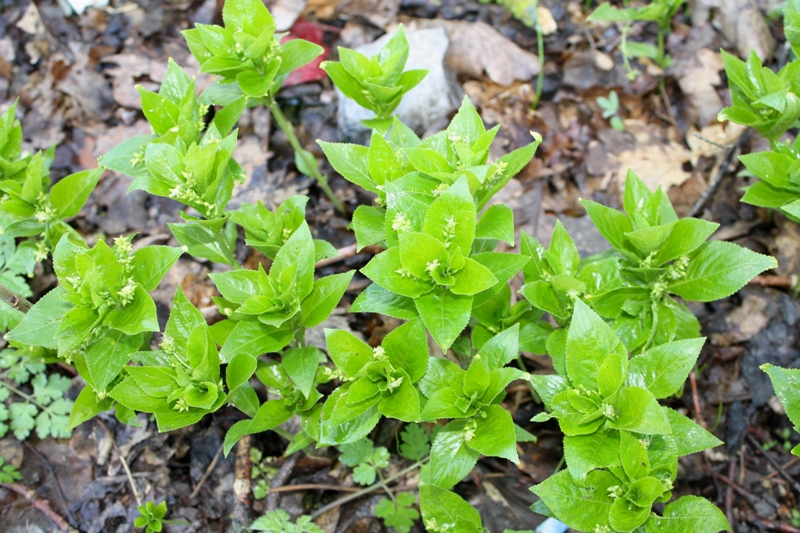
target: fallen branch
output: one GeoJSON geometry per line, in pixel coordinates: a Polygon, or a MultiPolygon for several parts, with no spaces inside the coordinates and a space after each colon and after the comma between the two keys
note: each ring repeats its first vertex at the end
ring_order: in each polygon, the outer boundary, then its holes
{"type": "Polygon", "coordinates": [[[0,300],[1,300],[9,305],[13,308],[25,313],[27,313],[33,305],[33,304],[1,284],[0,285],[0,300]]]}
{"type": "Polygon", "coordinates": [[[267,497],[266,508],[268,511],[272,511],[278,508],[279,499],[278,490],[272,490],[280,488],[286,484],[299,458],[299,454],[295,453],[285,459],[281,467],[272,480],[270,485],[269,496],[267,497]]]}
{"type": "Polygon", "coordinates": [[[61,531],[65,531],[69,533],[78,533],[78,531],[70,526],[65,519],[61,516],[53,509],[48,501],[37,497],[35,491],[24,486],[18,483],[2,483],[1,486],[18,494],[23,497],[35,508],[40,511],[58,527],[61,531]]]}
{"type": "Polygon", "coordinates": [[[763,449],[763,445],[756,440],[751,434],[747,433],[746,437],[753,447],[760,452],[762,456],[766,458],[767,460],[794,489],[800,495],[800,484],[790,475],[789,475],[779,463],[773,459],[769,453],[763,449]]]}
{"type": "Polygon", "coordinates": [[[363,253],[375,255],[383,251],[383,248],[377,245],[370,245],[366,246],[359,251],[356,243],[337,249],[337,255],[333,257],[322,259],[315,264],[316,269],[343,261],[358,254],[363,253]]]}
{"type": "Polygon", "coordinates": [[[267,494],[298,491],[303,490],[318,490],[331,491],[356,493],[363,490],[355,487],[346,487],[333,485],[315,484],[298,484],[296,485],[286,485],[268,489],[267,494]]]}
{"type": "Polygon", "coordinates": [[[233,487],[234,497],[234,503],[231,523],[228,532],[233,533],[238,533],[246,530],[250,522],[251,494],[251,473],[252,465],[250,457],[250,452],[253,440],[251,435],[245,435],[239,441],[236,449],[234,481],[233,487]]]}
{"type": "Polygon", "coordinates": [[[221,444],[201,479],[193,490],[189,497],[190,500],[197,496],[210,475],[214,469],[220,457],[223,450],[223,445],[221,444]]]}
{"type": "Polygon", "coordinates": [[[750,131],[748,128],[728,150],[723,159],[716,176],[706,189],[687,215],[689,217],[694,217],[701,211],[710,197],[716,190],[724,177],[726,176],[728,167],[731,163],[736,152],[750,136],[750,131]]]}

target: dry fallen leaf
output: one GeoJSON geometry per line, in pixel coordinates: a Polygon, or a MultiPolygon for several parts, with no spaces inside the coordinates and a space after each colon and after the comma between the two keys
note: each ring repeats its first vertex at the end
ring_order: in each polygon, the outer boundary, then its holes
{"type": "Polygon", "coordinates": [[[701,127],[705,126],[715,120],[717,115],[724,105],[715,87],[722,84],[719,72],[725,68],[720,54],[707,48],[702,48],[695,54],[674,66],[678,81],[685,98],[687,120],[701,127]]]}
{"type": "Polygon", "coordinates": [[[665,192],[672,187],[681,184],[689,178],[690,173],[683,169],[683,165],[691,159],[692,153],[681,144],[649,125],[637,120],[625,120],[626,130],[632,134],[636,140],[634,148],[610,155],[617,161],[617,177],[620,183],[624,182],[625,176],[629,168],[635,173],[652,189],[662,186],[665,192]]]}
{"type": "Polygon", "coordinates": [[[540,70],[537,56],[522,49],[501,34],[491,26],[482,22],[461,22],[440,20],[416,20],[417,26],[422,28],[439,26],[444,27],[448,35],[450,42],[445,59],[448,67],[458,75],[466,75],[476,79],[482,78],[485,72],[492,81],[504,86],[510,86],[515,80],[526,81],[532,79],[540,70]]]}

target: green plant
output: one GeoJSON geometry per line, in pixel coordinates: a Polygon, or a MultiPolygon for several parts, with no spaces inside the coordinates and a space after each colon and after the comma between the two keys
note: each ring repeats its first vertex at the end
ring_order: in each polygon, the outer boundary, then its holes
{"type": "Polygon", "coordinates": [[[402,24],[396,32],[376,56],[369,58],[356,51],[342,47],[338,48],[340,62],[324,61],[321,66],[344,95],[375,114],[375,118],[364,121],[366,126],[386,132],[393,121],[390,117],[401,101],[403,95],[412,89],[422,81],[428,71],[424,70],[414,70],[404,71],[409,52],[409,48],[402,24]]]}
{"type": "MultiPolygon", "coordinates": [[[[375,195],[375,205],[359,206],[352,219],[359,249],[374,243],[384,248],[361,271],[374,283],[356,297],[350,311],[383,313],[406,322],[373,347],[346,331],[326,330],[327,353],[306,343],[307,329],[321,325],[339,303],[354,275],[352,271],[316,278],[315,263],[335,251],[329,244],[314,240],[304,216],[305,199],[291,197],[273,213],[261,205],[228,209],[233,184],[243,172],[232,156],[237,118],[247,104],[268,104],[281,127],[287,127],[273,99],[281,76],[312,55],[306,45],[277,44],[269,15],[259,0],[226,0],[223,27],[200,27],[185,34],[205,71],[218,73],[223,79],[198,98],[192,80],[172,62],[159,93],[140,91],[154,133],[127,141],[102,158],[101,165],[134,177],[133,187],[174,199],[193,210],[170,228],[182,247],[136,246],[131,235],[88,247],[71,232],[55,245],[53,263],[59,286],[38,300],[6,338],[16,347],[50,350],[52,359],[74,365],[86,383],[70,413],[69,428],[113,407],[121,422],[138,425],[137,413],[153,414],[162,432],[192,424],[227,404],[239,409],[242,417],[228,429],[224,442],[226,455],[243,435],[273,430],[288,439],[286,455],[315,444],[339,446],[357,481],[388,491],[375,512],[398,531],[408,530],[416,517],[413,495],[394,495],[386,485],[398,476],[420,468],[420,514],[428,531],[482,532],[480,514],[452,490],[484,455],[518,461],[517,444],[535,438],[516,424],[502,404],[511,381],[530,379],[519,352],[550,353],[566,394],[584,384],[588,403],[636,410],[623,399],[646,400],[662,425],[651,428],[634,412],[628,425],[606,422],[612,414],[580,412],[571,419],[589,435],[608,425],[610,431],[659,442],[681,432],[654,399],[666,391],[637,381],[636,365],[658,355],[696,357],[699,324],[677,297],[707,301],[731,295],[756,274],[775,265],[774,260],[728,243],[706,241],[717,225],[697,219],[678,219],[663,190],[652,192],[633,174],[627,179],[623,213],[586,201],[586,210],[615,250],[582,260],[566,230],[558,224],[549,249],[523,233],[520,253],[497,252],[499,242],[516,245],[513,210],[491,198],[532,159],[542,137],[492,162],[488,152],[499,126],[488,130],[467,98],[445,131],[421,139],[388,110],[402,90],[382,102],[383,121],[375,124],[369,146],[318,142],[334,168],[348,180],[375,195]],[[222,319],[211,326],[178,288],[165,330],[161,333],[150,294],[182,253],[220,264],[210,276],[221,295],[213,300],[222,319]],[[407,426],[401,434],[400,454],[416,463],[383,480],[389,451],[364,440],[384,416],[434,427],[407,426]],[[571,340],[589,320],[578,361],[603,367],[603,386],[588,387],[572,370],[571,340]],[[241,226],[247,243],[272,259],[268,267],[242,268],[235,252],[241,226]],[[455,358],[430,356],[427,334],[455,358]],[[517,299],[508,282],[522,270],[526,283],[517,299]],[[292,436],[279,427],[296,414],[302,429],[292,436]],[[213,121],[206,126],[204,104],[218,104],[213,121]],[[270,393],[264,401],[251,380],[258,379],[270,393]],[[318,386],[334,381],[332,393],[325,398],[318,386]],[[617,338],[609,354],[593,350],[617,338]]],[[[588,468],[585,478],[616,476],[626,489],[623,500],[632,502],[631,514],[654,523],[673,523],[649,514],[654,477],[663,489],[654,498],[666,498],[669,468],[653,459],[647,472],[626,473],[620,463],[588,468]],[[630,491],[639,481],[652,489],[640,498],[630,491]]],[[[399,39],[368,63],[381,73],[348,72],[363,85],[402,76],[404,43],[399,39]]],[[[712,525],[718,516],[699,500],[684,500],[712,525]]],[[[317,168],[315,159],[296,145],[297,168],[317,168]]],[[[685,377],[682,365],[669,380],[677,389],[685,377]]],[[[685,503],[666,508],[674,516],[683,516],[685,503]]],[[[270,515],[277,527],[287,527],[287,516],[270,515]]],[[[588,513],[601,527],[609,514],[588,513]]],[[[684,448],[663,454],[669,465],[684,448]]],[[[704,445],[717,443],[701,432],[704,445]]]]}
{"type": "MultiPolygon", "coordinates": [[[[6,235],[0,235],[0,284],[21,298],[27,298],[33,295],[23,276],[32,276],[36,261],[36,245],[32,240],[24,241],[17,245],[15,239],[6,235]]],[[[8,304],[3,297],[0,301],[0,331],[6,331],[17,325],[22,318],[22,312],[8,304]]]]}
{"type": "Polygon", "coordinates": [[[687,418],[673,410],[660,406],[658,401],[678,392],[695,364],[704,340],[699,338],[666,343],[629,359],[628,350],[604,320],[580,300],[576,300],[574,313],[565,344],[565,370],[551,376],[532,376],[531,380],[549,412],[538,415],[533,420],[542,422],[555,417],[565,435],[564,452],[567,468],[532,489],[543,500],[536,510],[553,516],[580,531],[614,531],[629,532],[641,527],[643,531],[709,531],[730,530],[724,515],[708,501],[693,497],[684,497],[666,506],[663,518],[651,513],[652,503],[669,501],[678,469],[678,457],[720,445],[721,441],[687,418]],[[591,501],[586,499],[586,493],[592,493],[591,501]]]}
{"type": "MultiPolygon", "coordinates": [[[[727,120],[753,128],[770,142],[771,150],[739,156],[749,172],[761,179],[747,188],[742,201],[756,206],[777,209],[795,222],[800,222],[800,180],[797,176],[799,168],[796,162],[800,147],[797,140],[791,143],[784,142],[779,139],[791,128],[795,127],[800,116],[800,84],[798,80],[800,61],[797,57],[786,65],[777,73],[762,65],[761,59],[753,52],[746,62],[722,51],[733,105],[722,110],[719,115],[719,120],[727,120]]],[[[784,10],[785,35],[796,56],[800,53],[800,1],[791,0],[784,10]]]]}
{"type": "MultiPolygon", "coordinates": [[[[353,480],[362,485],[371,485],[375,483],[377,476],[378,482],[389,496],[379,501],[375,509],[376,516],[382,518],[387,527],[391,527],[400,533],[408,533],[413,525],[414,521],[419,518],[419,512],[413,508],[417,498],[411,493],[400,493],[396,495],[388,488],[382,470],[388,467],[390,454],[385,447],[375,447],[372,441],[367,438],[336,447],[341,453],[339,460],[343,463],[354,468],[353,473],[353,480]]],[[[420,445],[421,440],[419,435],[414,437],[416,447],[420,445]]],[[[410,455],[417,456],[419,449],[410,455]]]]}
{"type": "Polygon", "coordinates": [[[611,91],[608,98],[602,97],[597,98],[597,103],[603,111],[602,116],[606,119],[610,119],[610,124],[612,128],[618,131],[624,131],[625,129],[624,123],[619,115],[619,99],[616,91],[611,91]]]}
{"type": "Polygon", "coordinates": [[[169,522],[163,520],[167,513],[167,506],[166,502],[162,502],[157,505],[153,502],[146,502],[146,504],[138,506],[139,517],[134,520],[134,526],[138,528],[144,528],[147,533],[156,533],[161,532],[163,528],[163,524],[169,522]]]}
{"type": "MultiPolygon", "coordinates": [[[[777,266],[774,259],[727,242],[706,241],[719,225],[701,219],[687,218],[679,219],[666,195],[660,188],[653,194],[638,177],[629,171],[624,192],[624,213],[585,199],[583,204],[594,224],[614,249],[608,252],[580,260],[576,246],[562,226],[557,223],[549,250],[523,233],[522,253],[531,256],[531,262],[523,269],[526,283],[519,291],[533,306],[551,314],[559,325],[568,324],[578,298],[582,298],[596,312],[611,322],[612,327],[629,351],[644,350],[666,342],[699,336],[699,324],[687,307],[676,298],[706,302],[726,297],[737,291],[758,273],[777,266]]],[[[553,357],[557,369],[563,370],[565,329],[558,329],[547,340],[547,350],[553,357]]]]}
{"type": "Polygon", "coordinates": [[[267,533],[321,533],[324,531],[316,526],[307,515],[300,516],[295,523],[292,523],[289,514],[282,510],[269,511],[254,521],[250,527],[250,531],[259,531],[267,533]]]}
{"type": "MultiPolygon", "coordinates": [[[[796,369],[785,369],[768,364],[764,364],[761,368],[770,377],[777,396],[783,405],[787,415],[794,425],[796,431],[800,431],[800,370],[796,369]]],[[[792,454],[800,456],[800,444],[791,449],[792,454]]]]}
{"type": "Polygon", "coordinates": [[[250,459],[252,464],[251,469],[251,475],[252,491],[253,497],[257,500],[263,499],[267,496],[269,488],[269,484],[274,476],[277,472],[277,468],[271,466],[273,457],[264,457],[261,451],[256,448],[251,448],[250,453],[250,459]]]}
{"type": "Polygon", "coordinates": [[[671,59],[665,50],[665,40],[671,30],[671,20],[685,3],[685,0],[654,0],[640,7],[631,7],[617,8],[606,2],[599,5],[588,17],[589,21],[623,22],[627,23],[622,32],[623,36],[621,48],[629,78],[633,79],[640,73],[629,66],[629,58],[644,57],[652,60],[662,69],[668,67],[671,63],[671,59]],[[633,21],[657,22],[658,28],[656,46],[648,43],[628,41],[627,36],[633,21]]]}
{"type": "Polygon", "coordinates": [[[5,464],[5,459],[0,455],[0,483],[12,483],[22,479],[22,476],[15,466],[11,464],[5,464]]]}
{"type": "Polygon", "coordinates": [[[69,416],[74,402],[64,397],[71,384],[71,380],[58,374],[47,375],[44,361],[53,360],[52,356],[47,350],[35,349],[24,355],[22,351],[9,348],[0,352],[0,438],[4,437],[10,429],[17,440],[26,440],[34,430],[39,438],[67,438],[72,435],[68,427],[69,416]],[[29,387],[30,393],[22,390],[25,386],[29,387]]]}

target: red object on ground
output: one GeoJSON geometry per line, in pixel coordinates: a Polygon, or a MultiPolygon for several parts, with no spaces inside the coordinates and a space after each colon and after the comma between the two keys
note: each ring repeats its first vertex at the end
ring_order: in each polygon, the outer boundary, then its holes
{"type": "Polygon", "coordinates": [[[323,42],[324,31],[321,26],[313,22],[303,19],[298,19],[290,30],[288,35],[281,40],[282,43],[292,39],[301,38],[316,44],[322,46],[324,50],[322,54],[310,63],[296,70],[292,71],[282,85],[287,87],[324,79],[327,75],[319,66],[327,57],[330,50],[323,42]]]}

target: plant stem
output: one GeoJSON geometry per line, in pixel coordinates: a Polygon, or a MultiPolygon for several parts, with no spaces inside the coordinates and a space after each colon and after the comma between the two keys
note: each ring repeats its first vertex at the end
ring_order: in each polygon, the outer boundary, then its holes
{"type": "Polygon", "coordinates": [[[6,388],[11,392],[25,399],[26,401],[31,403],[38,407],[41,410],[48,413],[50,416],[55,416],[49,408],[36,401],[35,397],[27,394],[16,388],[10,384],[5,380],[0,380],[0,385],[6,388]]]}
{"type": "Polygon", "coordinates": [[[360,491],[338,499],[312,513],[310,518],[313,520],[328,511],[343,504],[361,497],[374,491],[411,472],[428,462],[429,458],[428,456],[394,475],[387,478],[382,482],[376,483],[360,491]]]}
{"type": "Polygon", "coordinates": [[[532,105],[532,109],[535,110],[538,106],[541,100],[543,90],[544,68],[544,46],[543,37],[538,8],[538,0],[533,7],[535,26],[537,38],[537,51],[539,63],[539,71],[537,76],[536,91],[536,99],[532,105]]]}
{"type": "Polygon", "coordinates": [[[33,305],[27,300],[18,295],[0,283],[0,299],[12,307],[24,313],[27,313],[33,305]]]}
{"type": "MultiPolygon", "coordinates": [[[[535,402],[540,404],[542,403],[541,399],[532,384],[530,380],[527,380],[527,384],[532,397],[535,402]]],[[[527,370],[521,353],[517,353],[517,361],[520,368],[523,372],[527,372],[527,370]]]]}
{"type": "Polygon", "coordinates": [[[316,159],[306,150],[301,145],[295,133],[294,128],[291,123],[286,117],[276,102],[272,102],[269,106],[270,111],[288,140],[297,155],[303,158],[307,167],[312,175],[310,177],[316,180],[318,184],[339,213],[346,213],[344,207],[335,195],[328,184],[327,177],[320,172],[318,166],[316,159]]]}
{"type": "Polygon", "coordinates": [[[393,493],[386,484],[385,480],[380,468],[375,467],[378,478],[378,485],[379,483],[395,505],[396,507],[396,501],[395,497],[393,493]]]}

